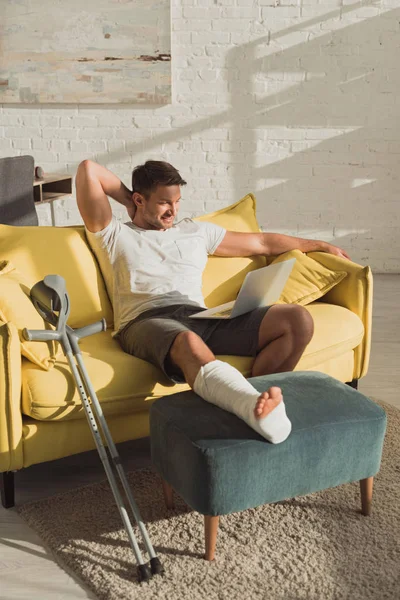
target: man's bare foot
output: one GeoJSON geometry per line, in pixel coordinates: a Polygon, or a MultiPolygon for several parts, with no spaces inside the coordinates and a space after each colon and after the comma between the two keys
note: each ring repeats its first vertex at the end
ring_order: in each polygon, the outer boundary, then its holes
{"type": "Polygon", "coordinates": [[[261,419],[265,417],[275,408],[282,402],[283,398],[281,388],[277,387],[270,387],[267,391],[262,393],[257,400],[256,405],[254,411],[254,415],[257,419],[261,419]]]}

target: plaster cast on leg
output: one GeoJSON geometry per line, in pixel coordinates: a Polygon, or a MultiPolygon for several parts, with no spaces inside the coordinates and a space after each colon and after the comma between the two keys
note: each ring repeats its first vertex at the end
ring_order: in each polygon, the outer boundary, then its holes
{"type": "Polygon", "coordinates": [[[193,385],[194,391],[204,399],[234,414],[243,420],[259,434],[272,443],[276,444],[284,441],[289,435],[291,431],[291,423],[286,414],[284,402],[280,402],[266,417],[259,419],[254,415],[254,409],[260,394],[242,375],[239,371],[227,363],[219,360],[214,360],[201,367],[193,385]]]}

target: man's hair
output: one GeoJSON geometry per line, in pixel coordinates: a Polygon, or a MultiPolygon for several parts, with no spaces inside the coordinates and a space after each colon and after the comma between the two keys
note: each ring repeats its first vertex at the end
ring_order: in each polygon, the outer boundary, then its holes
{"type": "Polygon", "coordinates": [[[147,201],[150,196],[156,189],[158,185],[172,186],[173,185],[186,185],[187,183],[180,175],[177,169],[176,169],[169,163],[163,161],[147,160],[144,165],[139,165],[135,167],[132,173],[132,191],[139,193],[144,196],[147,201]]]}

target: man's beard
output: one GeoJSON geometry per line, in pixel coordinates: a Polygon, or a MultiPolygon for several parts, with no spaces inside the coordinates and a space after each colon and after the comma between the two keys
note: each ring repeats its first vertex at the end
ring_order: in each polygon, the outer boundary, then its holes
{"type": "Polygon", "coordinates": [[[161,216],[157,218],[153,216],[150,216],[146,218],[146,215],[145,218],[148,223],[148,224],[157,229],[166,229],[171,228],[174,222],[174,217],[171,216],[170,220],[163,219],[162,216],[161,216]]]}

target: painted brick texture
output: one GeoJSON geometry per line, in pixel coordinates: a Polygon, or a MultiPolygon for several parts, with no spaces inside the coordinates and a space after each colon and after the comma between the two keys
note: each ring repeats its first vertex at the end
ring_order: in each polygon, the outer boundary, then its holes
{"type": "MultiPolygon", "coordinates": [[[[258,218],[263,230],[329,241],[347,250],[354,261],[371,265],[375,272],[400,272],[399,200],[400,128],[400,0],[355,3],[347,0],[171,0],[173,103],[165,106],[2,105],[0,109],[0,157],[32,154],[45,171],[75,173],[79,162],[88,157],[108,167],[129,186],[132,168],[148,159],[165,160],[173,164],[189,184],[182,189],[181,217],[194,216],[220,208],[236,201],[251,190],[258,199],[258,218]]],[[[54,203],[56,225],[82,224],[74,196],[54,203]]],[[[37,207],[41,225],[51,225],[49,205],[37,207]]],[[[127,216],[124,208],[111,200],[115,214],[124,220],[127,216]]]]}

